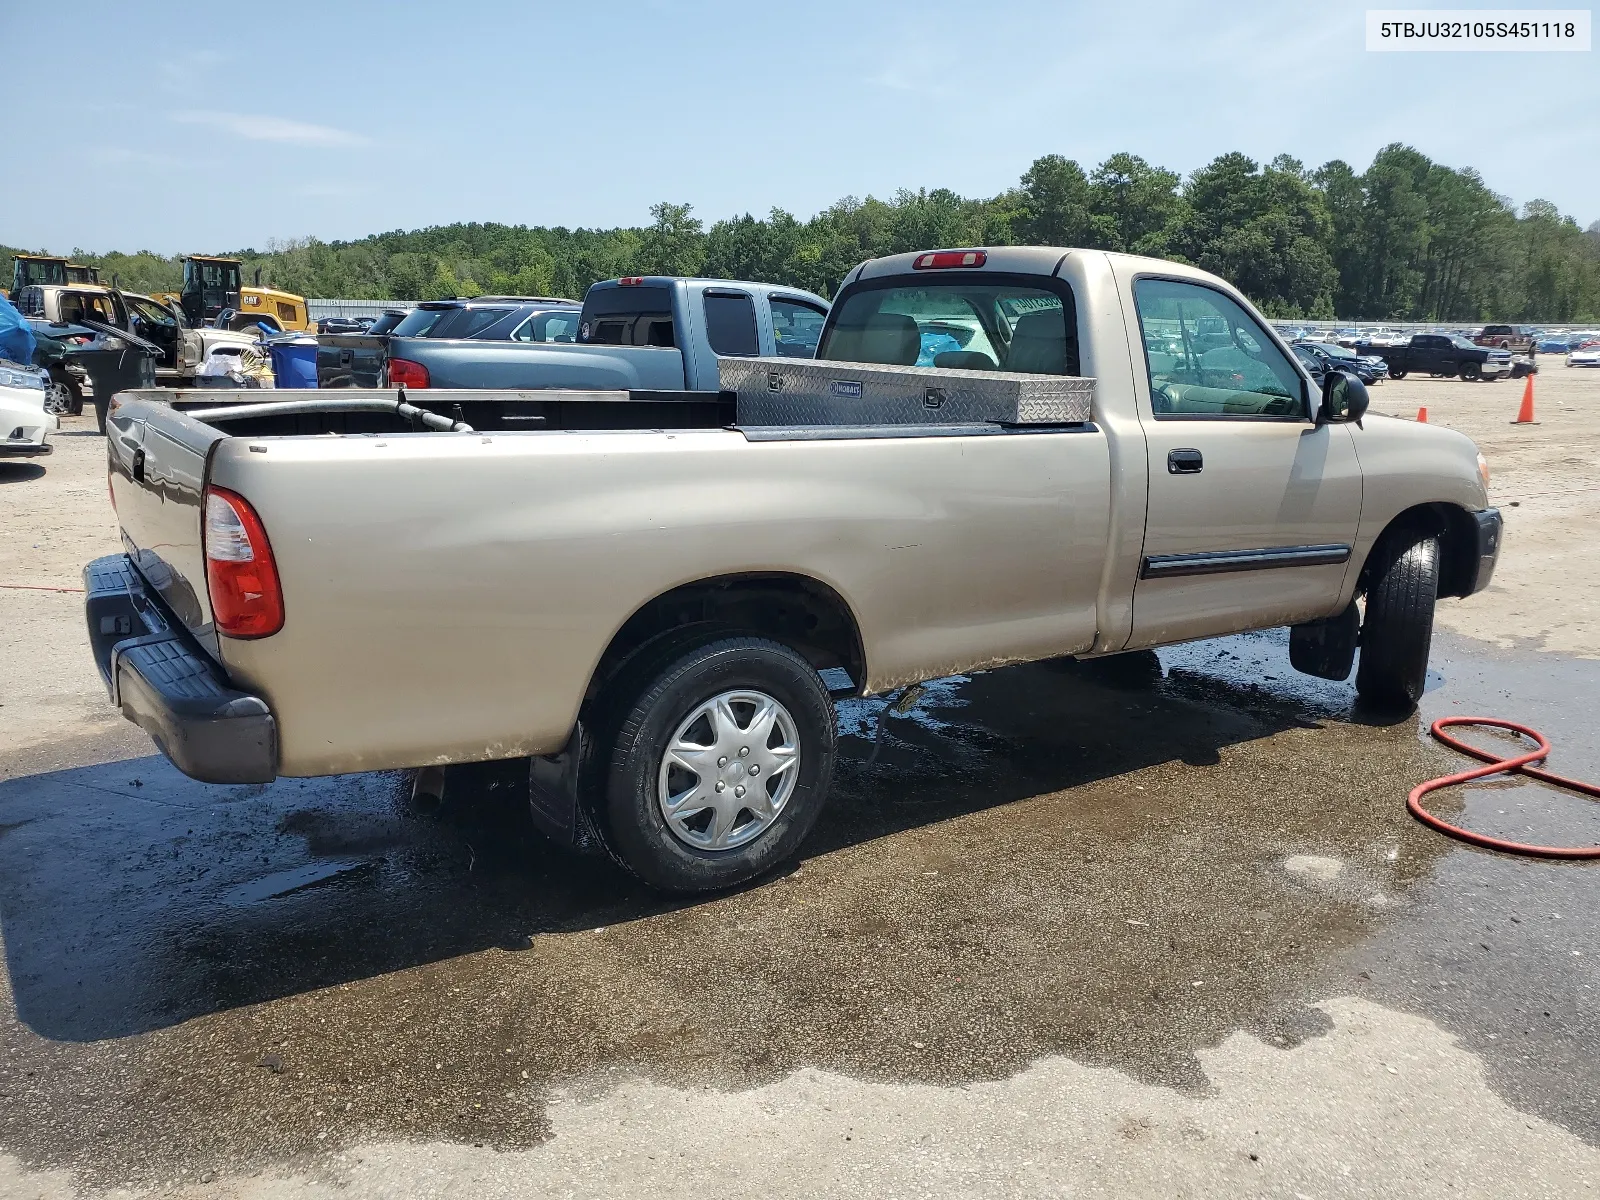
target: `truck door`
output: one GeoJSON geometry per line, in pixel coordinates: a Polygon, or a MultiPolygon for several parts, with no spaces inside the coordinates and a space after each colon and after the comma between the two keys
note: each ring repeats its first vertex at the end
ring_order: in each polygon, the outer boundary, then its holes
{"type": "Polygon", "coordinates": [[[1446,342],[1443,338],[1431,335],[1420,335],[1413,339],[1411,361],[1408,365],[1411,370],[1433,374],[1440,373],[1444,368],[1442,358],[1442,349],[1446,342]]]}
{"type": "Polygon", "coordinates": [[[1289,357],[1242,305],[1218,289],[1194,281],[1146,276],[1132,280],[1141,346],[1132,347],[1135,363],[1144,367],[1140,417],[1146,433],[1149,485],[1145,537],[1134,599],[1132,647],[1187,640],[1253,628],[1274,627],[1332,614],[1341,590],[1361,510],[1362,481],[1349,428],[1313,423],[1315,393],[1289,357]]]}

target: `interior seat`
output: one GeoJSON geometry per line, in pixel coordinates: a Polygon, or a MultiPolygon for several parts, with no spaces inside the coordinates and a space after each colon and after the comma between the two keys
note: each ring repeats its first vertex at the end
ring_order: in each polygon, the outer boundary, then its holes
{"type": "Polygon", "coordinates": [[[1004,369],[1011,372],[1064,375],[1078,373],[1078,356],[1075,336],[1068,337],[1063,309],[1052,309],[1028,313],[1019,319],[1014,330],[1010,349],[1004,369]]]}
{"type": "Polygon", "coordinates": [[[920,331],[914,319],[908,315],[895,313],[874,313],[860,326],[839,326],[831,336],[827,356],[828,360],[910,366],[916,363],[921,347],[920,331]]]}
{"type": "Polygon", "coordinates": [[[998,369],[997,365],[989,355],[979,351],[947,351],[933,356],[933,367],[993,371],[998,369]]]}

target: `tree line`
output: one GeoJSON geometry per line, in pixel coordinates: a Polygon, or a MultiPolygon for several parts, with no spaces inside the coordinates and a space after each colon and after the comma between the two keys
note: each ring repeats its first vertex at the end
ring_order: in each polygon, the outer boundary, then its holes
{"type": "MultiPolygon", "coordinates": [[[[779,208],[760,218],[747,214],[705,225],[688,204],[657,203],[646,227],[595,229],[469,223],[379,234],[346,243],[306,239],[238,252],[247,282],[259,267],[264,284],[307,296],[412,300],[495,294],[581,297],[594,280],[641,274],[702,275],[781,283],[830,296],[850,267],[869,257],[926,248],[1016,244],[1060,245],[1125,251],[1194,263],[1235,283],[1269,316],[1285,318],[1572,322],[1600,318],[1600,220],[1585,230],[1547,201],[1533,200],[1520,208],[1490,189],[1475,170],[1443,166],[1410,147],[1392,143],[1362,173],[1338,159],[1313,170],[1287,155],[1262,165],[1239,153],[1226,153],[1184,178],[1130,153],[1115,154],[1091,170],[1054,153],[1037,159],[1015,186],[991,198],[967,198],[945,188],[898,192],[890,199],[847,197],[805,221],[779,208]]],[[[179,260],[148,253],[75,253],[132,291],[177,290],[181,277],[179,260]]]]}

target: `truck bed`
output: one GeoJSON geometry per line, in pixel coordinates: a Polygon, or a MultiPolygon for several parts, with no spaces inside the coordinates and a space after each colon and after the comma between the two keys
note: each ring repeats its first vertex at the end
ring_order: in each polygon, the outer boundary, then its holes
{"type": "Polygon", "coordinates": [[[272,393],[123,394],[108,426],[113,497],[140,586],[197,664],[212,663],[217,686],[262,698],[276,717],[275,774],[306,775],[553,753],[566,741],[592,674],[609,641],[640,606],[690,581],[783,578],[808,580],[841,596],[874,654],[857,686],[869,692],[978,666],[1079,652],[1093,644],[1110,517],[1110,456],[1106,436],[1091,423],[1026,428],[987,424],[741,428],[732,424],[731,397],[661,393],[410,393],[456,432],[417,432],[394,391],[395,413],[312,411],[351,392],[300,401],[301,414],[251,415],[272,393]],[[284,595],[284,628],[258,641],[220,637],[209,612],[201,514],[206,487],[226,488],[253,504],[269,537],[284,595]]]}

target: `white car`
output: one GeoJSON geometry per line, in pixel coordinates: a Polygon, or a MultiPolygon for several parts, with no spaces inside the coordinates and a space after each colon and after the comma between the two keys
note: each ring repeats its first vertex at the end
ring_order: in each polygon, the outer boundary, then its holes
{"type": "Polygon", "coordinates": [[[46,371],[0,359],[0,456],[45,454],[53,450],[47,440],[49,433],[59,428],[59,419],[55,413],[47,411],[46,401],[50,382],[46,371]]]}
{"type": "Polygon", "coordinates": [[[1589,346],[1581,349],[1571,349],[1566,356],[1566,366],[1571,367],[1600,367],[1600,346],[1589,346]]]}

